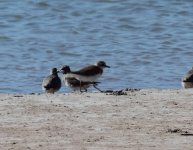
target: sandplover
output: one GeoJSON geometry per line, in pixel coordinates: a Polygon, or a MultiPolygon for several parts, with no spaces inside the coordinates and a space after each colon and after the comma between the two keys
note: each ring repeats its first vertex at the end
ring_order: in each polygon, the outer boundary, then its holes
{"type": "Polygon", "coordinates": [[[61,88],[61,82],[60,77],[59,79],[57,72],[58,74],[57,68],[52,68],[50,72],[50,75],[44,78],[42,84],[42,88],[45,92],[54,94],[56,92],[61,88]]]}
{"type": "Polygon", "coordinates": [[[192,66],[191,70],[190,70],[183,76],[182,81],[182,87],[185,88],[193,88],[193,68],[192,66]]]}
{"type": "Polygon", "coordinates": [[[83,68],[77,71],[72,71],[66,75],[68,76],[66,77],[73,77],[80,81],[81,82],[96,82],[101,75],[102,75],[104,67],[105,68],[110,68],[110,66],[106,65],[107,64],[103,61],[99,61],[94,65],[90,65],[83,68]]]}
{"type": "Polygon", "coordinates": [[[96,87],[96,85],[100,82],[93,82],[87,81],[85,82],[81,82],[74,77],[68,77],[68,74],[72,73],[72,72],[69,66],[65,65],[61,68],[60,72],[64,75],[63,77],[63,81],[65,85],[73,89],[74,91],[79,89],[82,93],[82,90],[80,89],[84,89],[85,93],[86,92],[88,88],[92,85],[98,90],[102,92],[99,88],[96,87]]]}

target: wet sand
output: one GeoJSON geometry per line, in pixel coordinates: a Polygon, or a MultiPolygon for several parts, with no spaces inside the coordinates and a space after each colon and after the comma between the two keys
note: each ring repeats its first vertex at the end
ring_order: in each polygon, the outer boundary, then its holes
{"type": "Polygon", "coordinates": [[[157,149],[162,150],[175,149],[191,149],[193,146],[193,90],[166,90],[148,89],[137,91],[127,91],[122,94],[114,95],[111,93],[85,93],[81,94],[77,93],[48,95],[42,94],[0,94],[0,150],[65,150],[120,150],[124,149],[139,150],[153,150],[157,149]]]}

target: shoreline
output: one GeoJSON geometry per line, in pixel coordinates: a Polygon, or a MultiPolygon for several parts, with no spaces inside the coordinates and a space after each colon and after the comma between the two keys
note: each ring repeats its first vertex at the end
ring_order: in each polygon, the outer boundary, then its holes
{"type": "Polygon", "coordinates": [[[79,150],[95,149],[116,150],[129,149],[136,150],[141,149],[145,150],[156,149],[190,149],[193,145],[192,138],[193,140],[193,91],[190,89],[141,89],[132,91],[123,91],[127,94],[97,93],[85,93],[81,94],[77,93],[61,93],[53,95],[39,94],[0,94],[0,149],[5,150],[9,149],[20,150],[32,149],[37,150],[51,150],[55,149],[60,150],[66,149],[79,150]]]}

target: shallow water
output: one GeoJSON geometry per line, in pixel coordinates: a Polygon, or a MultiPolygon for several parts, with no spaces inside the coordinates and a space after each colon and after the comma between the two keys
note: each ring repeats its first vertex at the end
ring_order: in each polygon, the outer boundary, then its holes
{"type": "MultiPolygon", "coordinates": [[[[54,1],[46,0],[11,1],[4,0],[0,2],[0,56],[1,60],[0,67],[0,93],[22,93],[41,92],[41,84],[43,77],[49,74],[49,69],[53,67],[59,68],[64,64],[70,65],[73,71],[86,65],[95,63],[98,60],[105,60],[107,64],[112,68],[104,70],[104,73],[100,80],[102,83],[98,86],[103,89],[144,88],[181,88],[180,81],[185,72],[193,65],[193,10],[193,0],[164,0],[160,1],[148,0],[141,0],[138,2],[134,0],[127,1],[117,0],[79,0],[75,1],[65,0],[58,0],[54,1]]],[[[68,91],[68,88],[64,87],[61,92],[68,91]]]]}

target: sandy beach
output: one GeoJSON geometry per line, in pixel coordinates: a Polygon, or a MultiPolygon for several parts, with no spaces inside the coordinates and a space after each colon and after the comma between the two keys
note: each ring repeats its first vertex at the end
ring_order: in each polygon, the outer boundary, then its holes
{"type": "Polygon", "coordinates": [[[0,150],[65,150],[63,149],[72,150],[132,150],[179,150],[184,149],[188,150],[193,148],[193,90],[169,90],[147,89],[145,90],[132,90],[126,91],[122,94],[118,95],[110,93],[70,93],[50,95],[40,94],[0,94],[0,150]]]}

